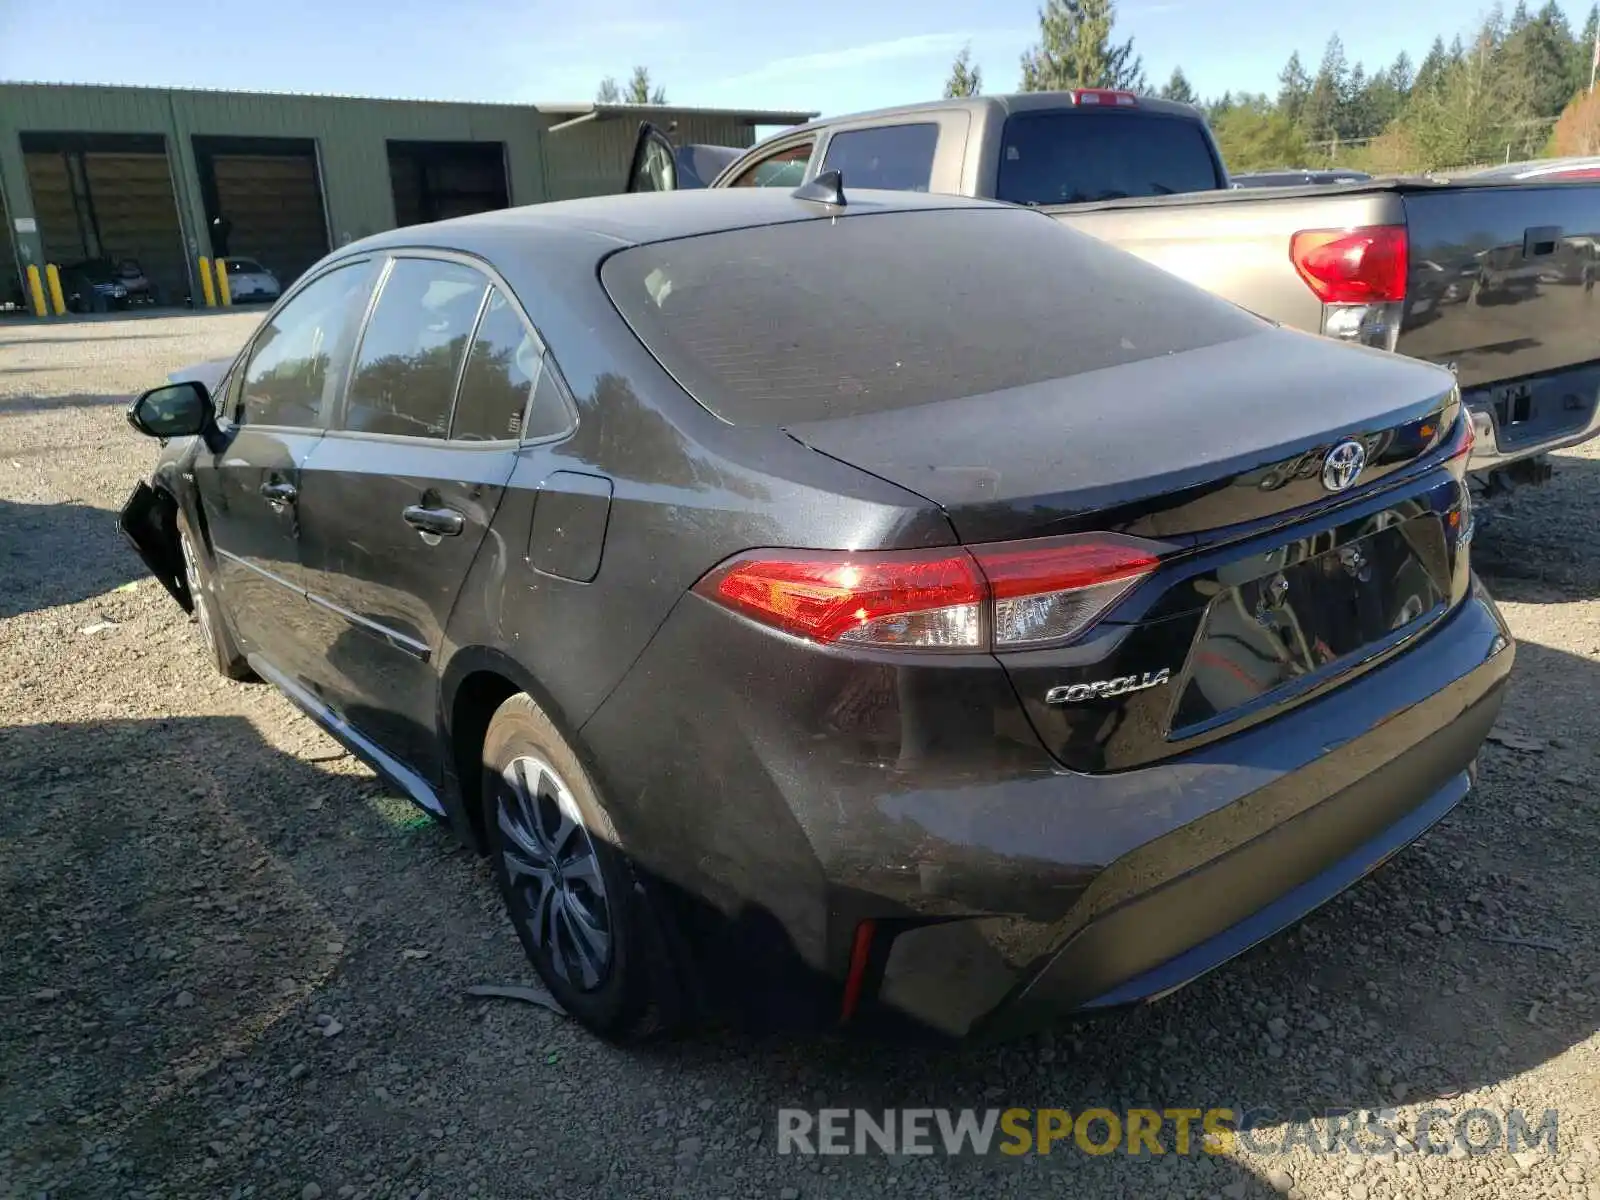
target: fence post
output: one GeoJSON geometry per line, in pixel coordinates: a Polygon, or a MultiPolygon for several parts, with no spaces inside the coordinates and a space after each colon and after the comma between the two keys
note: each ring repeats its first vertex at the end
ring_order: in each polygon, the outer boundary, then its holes
{"type": "Polygon", "coordinates": [[[39,269],[36,264],[29,264],[26,268],[30,294],[36,316],[43,317],[47,315],[44,291],[39,269]]]}
{"type": "Polygon", "coordinates": [[[66,309],[58,267],[53,263],[47,263],[45,270],[49,296],[55,316],[65,315],[66,309]]]}

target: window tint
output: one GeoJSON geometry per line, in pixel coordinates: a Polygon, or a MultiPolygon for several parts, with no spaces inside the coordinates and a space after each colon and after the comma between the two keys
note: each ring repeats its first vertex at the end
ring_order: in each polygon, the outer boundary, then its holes
{"type": "Polygon", "coordinates": [[[475,269],[455,263],[429,259],[397,258],[380,291],[374,310],[362,337],[346,405],[344,428],[361,432],[443,438],[447,435],[456,380],[488,282],[475,269]]]}
{"type": "Polygon", "coordinates": [[[1084,113],[1069,110],[1011,115],[1005,122],[996,191],[998,199],[1014,203],[1041,205],[1153,196],[1216,189],[1223,186],[1200,124],[1192,120],[1134,112],[1084,113]]]}
{"type": "Polygon", "coordinates": [[[829,140],[823,168],[840,170],[846,187],[926,192],[929,188],[938,136],[938,126],[933,122],[840,132],[829,140]]]}
{"type": "Polygon", "coordinates": [[[238,419],[241,424],[318,427],[323,394],[333,356],[339,352],[346,337],[353,332],[368,295],[373,272],[372,264],[365,262],[336,268],[309,284],[278,312],[256,338],[244,375],[238,419]]]}
{"type": "Polygon", "coordinates": [[[733,424],[786,425],[983,395],[1244,337],[1267,327],[1258,318],[1152,265],[1035,213],[998,206],[809,221],[717,233],[625,249],[605,260],[601,282],[634,331],[656,357],[704,406],[733,424]]]}
{"type": "Polygon", "coordinates": [[[785,149],[749,167],[733,180],[728,186],[741,187],[798,187],[804,179],[805,170],[813,148],[813,143],[808,141],[785,149]]]}
{"type": "Polygon", "coordinates": [[[492,440],[547,437],[564,432],[570,423],[565,407],[547,388],[533,391],[542,374],[541,350],[514,307],[499,290],[494,288],[469,354],[454,414],[451,437],[463,440],[492,440]],[[530,393],[545,401],[528,411],[530,393]]]}

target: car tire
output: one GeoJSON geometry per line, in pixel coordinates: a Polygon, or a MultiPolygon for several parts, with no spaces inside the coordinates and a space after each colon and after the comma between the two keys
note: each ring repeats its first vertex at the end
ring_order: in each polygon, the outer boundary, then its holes
{"type": "Polygon", "coordinates": [[[621,845],[589,773],[551,720],[526,693],[506,699],[490,720],[482,753],[482,792],[488,848],[506,911],[527,955],[551,995],[583,1026],[608,1041],[634,1041],[672,1029],[685,1018],[677,972],[668,966],[662,913],[650,903],[650,894],[621,845]]]}
{"type": "Polygon", "coordinates": [[[179,541],[180,559],[186,583],[193,605],[193,615],[199,628],[202,640],[216,670],[229,679],[243,681],[254,679],[255,674],[235,642],[214,594],[214,580],[201,557],[186,516],[179,512],[176,523],[179,541]]]}

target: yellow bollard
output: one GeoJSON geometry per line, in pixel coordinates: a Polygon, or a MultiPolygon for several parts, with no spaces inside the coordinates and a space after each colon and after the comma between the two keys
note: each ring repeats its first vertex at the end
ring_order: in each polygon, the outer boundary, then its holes
{"type": "Polygon", "coordinates": [[[30,292],[36,316],[43,317],[47,315],[44,291],[38,266],[30,263],[27,268],[27,275],[30,292]]]}
{"type": "Polygon", "coordinates": [[[227,278],[226,264],[222,258],[214,259],[214,264],[218,296],[221,306],[231,306],[231,288],[227,278]]]}
{"type": "Polygon", "coordinates": [[[198,260],[198,266],[204,302],[206,307],[214,307],[216,302],[212,283],[210,259],[201,255],[198,260]]]}
{"type": "Polygon", "coordinates": [[[55,315],[60,316],[65,315],[66,309],[63,292],[58,269],[54,263],[47,263],[45,272],[51,304],[55,315]]]}

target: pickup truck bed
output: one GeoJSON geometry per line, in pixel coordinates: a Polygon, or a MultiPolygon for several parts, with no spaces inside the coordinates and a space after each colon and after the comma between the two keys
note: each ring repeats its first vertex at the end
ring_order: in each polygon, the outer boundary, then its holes
{"type": "Polygon", "coordinates": [[[1404,306],[1392,350],[1452,369],[1478,422],[1473,469],[1494,470],[1529,455],[1576,444],[1600,432],[1600,300],[1595,294],[1600,236],[1600,188],[1572,183],[1521,183],[1387,179],[1361,183],[1186,194],[1045,207],[1051,217],[1145,259],[1224,297],[1291,326],[1318,330],[1323,306],[1294,270],[1284,270],[1290,240],[1298,230],[1404,226],[1408,253],[1404,306]]]}

